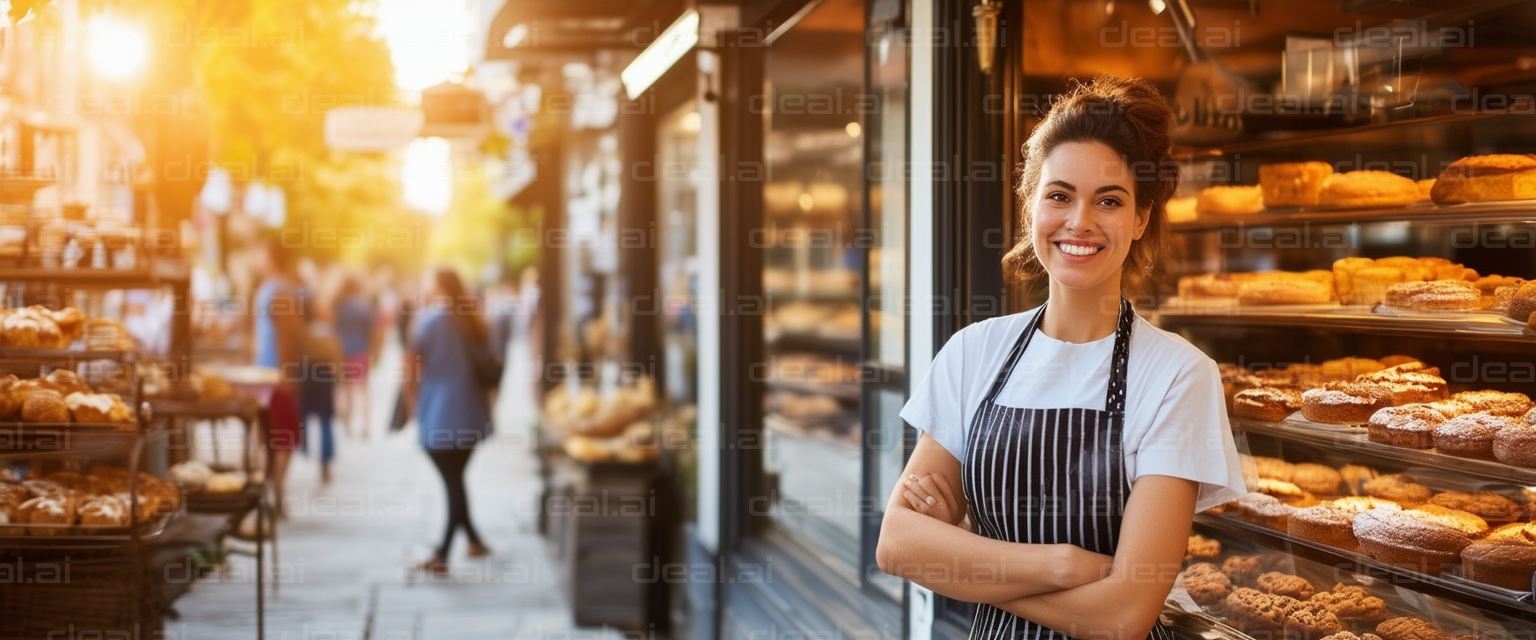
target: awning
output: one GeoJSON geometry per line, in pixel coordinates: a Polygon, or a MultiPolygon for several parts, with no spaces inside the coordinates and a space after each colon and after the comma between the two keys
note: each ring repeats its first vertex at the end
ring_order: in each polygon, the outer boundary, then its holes
{"type": "Polygon", "coordinates": [[[556,64],[587,58],[593,52],[605,49],[622,49],[636,51],[643,49],[684,12],[688,5],[680,0],[507,0],[492,21],[487,32],[486,59],[556,64]]]}

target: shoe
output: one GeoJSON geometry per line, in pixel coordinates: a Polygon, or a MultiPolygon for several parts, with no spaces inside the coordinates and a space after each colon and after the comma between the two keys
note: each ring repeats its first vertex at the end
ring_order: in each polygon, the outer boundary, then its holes
{"type": "Polygon", "coordinates": [[[431,575],[437,577],[442,577],[448,575],[449,571],[449,567],[446,558],[434,557],[415,565],[417,570],[431,575]]]}
{"type": "Polygon", "coordinates": [[[492,550],[483,544],[475,543],[471,543],[468,548],[466,555],[471,558],[479,558],[488,556],[492,554],[492,550]]]}

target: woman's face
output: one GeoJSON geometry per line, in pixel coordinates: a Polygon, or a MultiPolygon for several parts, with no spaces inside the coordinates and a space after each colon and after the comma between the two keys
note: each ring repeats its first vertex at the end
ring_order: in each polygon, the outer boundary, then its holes
{"type": "Polygon", "coordinates": [[[1138,214],[1135,208],[1133,176],[1117,153],[1107,145],[1097,142],[1070,142],[1059,145],[1044,158],[1033,208],[1033,241],[1036,253],[1053,283],[1071,289],[1094,289],[1114,279],[1117,283],[1133,239],[1139,239],[1146,226],[1147,216],[1138,214]]]}

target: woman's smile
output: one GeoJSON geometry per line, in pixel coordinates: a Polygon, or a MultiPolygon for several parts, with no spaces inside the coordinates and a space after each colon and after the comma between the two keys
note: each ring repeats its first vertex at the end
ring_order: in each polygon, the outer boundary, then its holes
{"type": "Polygon", "coordinates": [[[1108,245],[1090,242],[1071,240],[1052,241],[1059,251],[1064,254],[1064,259],[1070,262],[1085,262],[1091,260],[1105,249],[1108,245]]]}

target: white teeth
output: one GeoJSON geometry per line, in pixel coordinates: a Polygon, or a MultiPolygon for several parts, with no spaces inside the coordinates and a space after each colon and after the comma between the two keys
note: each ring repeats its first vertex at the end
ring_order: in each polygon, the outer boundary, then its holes
{"type": "Polygon", "coordinates": [[[1096,254],[1102,249],[1099,247],[1095,247],[1060,243],[1058,245],[1063,252],[1073,255],[1084,256],[1096,254]]]}

